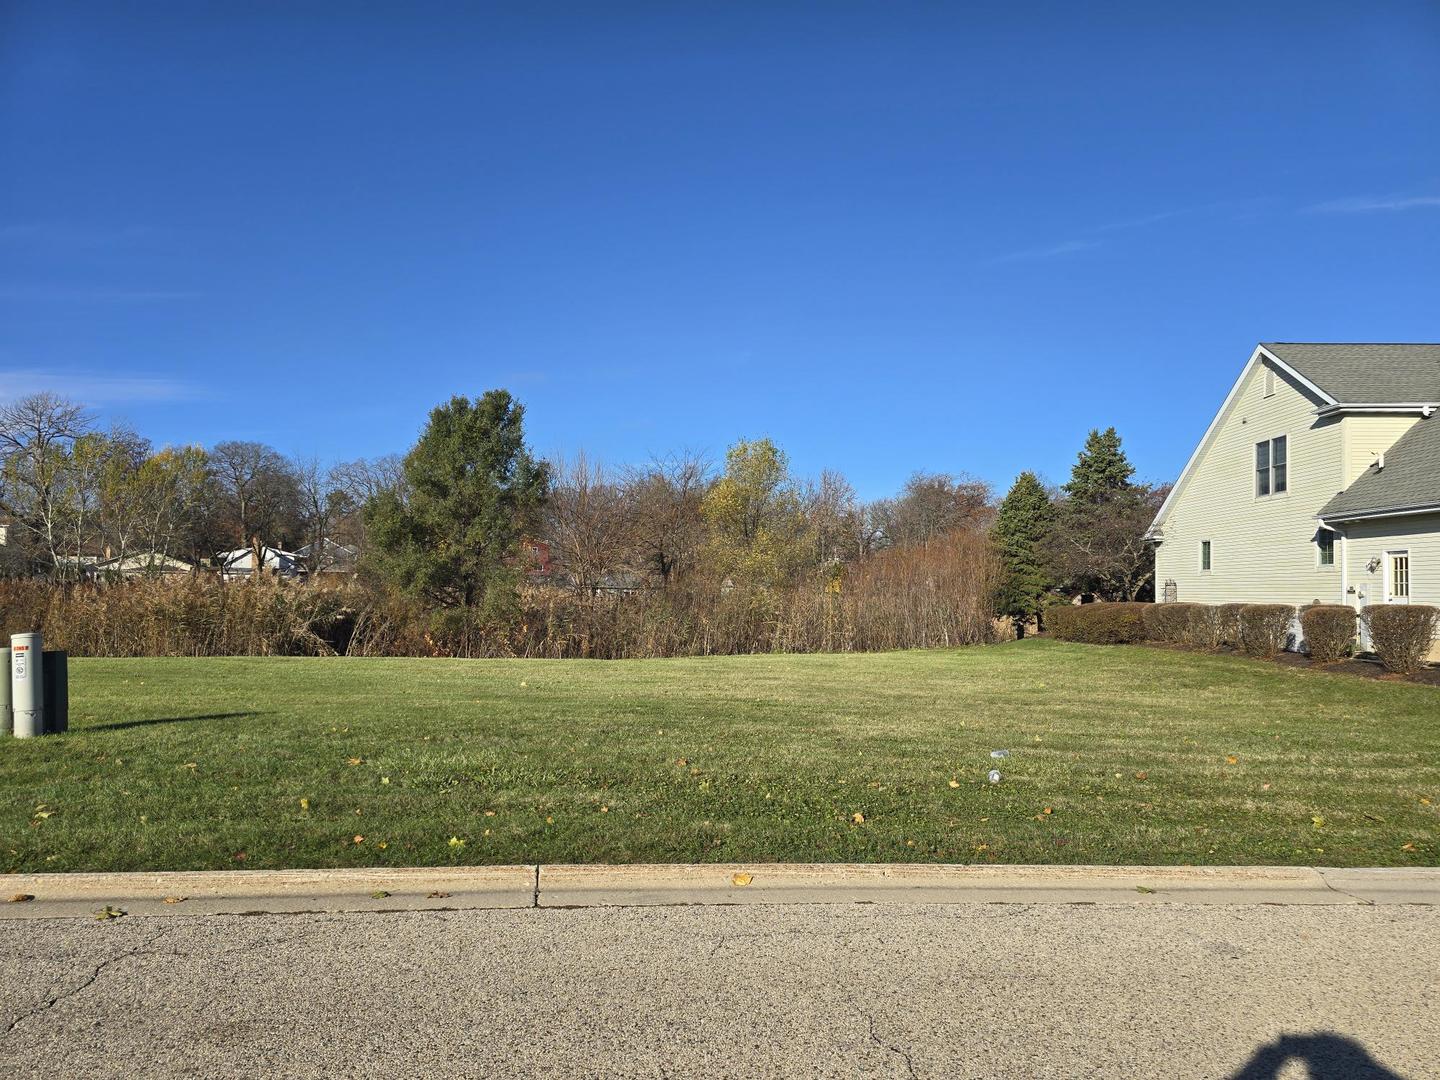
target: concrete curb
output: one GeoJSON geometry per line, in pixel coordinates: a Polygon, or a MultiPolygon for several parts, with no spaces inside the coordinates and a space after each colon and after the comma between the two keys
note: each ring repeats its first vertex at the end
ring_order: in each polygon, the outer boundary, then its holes
{"type": "Polygon", "coordinates": [[[1024,904],[1355,905],[1440,904],[1440,868],[1186,867],[1041,866],[885,864],[705,864],[613,866],[562,865],[352,870],[215,871],[9,875],[0,878],[0,902],[19,895],[34,898],[0,904],[0,919],[91,917],[105,906],[133,915],[179,915],[695,905],[905,903],[912,904],[1024,904]]]}

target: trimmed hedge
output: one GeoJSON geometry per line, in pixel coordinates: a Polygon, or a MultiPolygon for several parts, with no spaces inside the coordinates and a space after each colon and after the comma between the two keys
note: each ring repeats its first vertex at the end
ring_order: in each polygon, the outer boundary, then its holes
{"type": "Polygon", "coordinates": [[[1311,659],[1317,663],[1331,663],[1347,658],[1352,655],[1356,635],[1357,614],[1353,608],[1345,605],[1315,604],[1302,610],[1300,617],[1303,634],[1311,659]]]}
{"type": "Polygon", "coordinates": [[[1156,603],[1147,605],[1143,617],[1146,639],[1150,641],[1172,644],[1185,643],[1188,639],[1190,623],[1195,612],[1201,604],[1173,602],[1169,603],[1156,603]]]}
{"type": "Polygon", "coordinates": [[[1218,606],[1216,617],[1218,621],[1218,643],[1238,648],[1242,646],[1240,622],[1240,613],[1248,605],[1237,603],[1226,603],[1218,606]]]}
{"type": "Polygon", "coordinates": [[[1218,648],[1221,643],[1221,612],[1219,607],[1213,605],[1193,604],[1186,630],[1185,643],[1194,646],[1211,649],[1218,648]]]}
{"type": "Polygon", "coordinates": [[[1237,644],[1256,656],[1270,656],[1284,648],[1295,609],[1284,605],[1208,605],[1193,603],[1101,603],[1082,605],[1056,605],[1046,611],[1046,629],[1056,639],[1092,644],[1128,644],[1150,642],[1216,647],[1221,644],[1237,644]]]}
{"type": "Polygon", "coordinates": [[[1241,606],[1239,613],[1239,635],[1241,648],[1252,657],[1271,658],[1285,649],[1290,626],[1295,614],[1295,608],[1289,605],[1269,604],[1251,604],[1241,606]]]}
{"type": "Polygon", "coordinates": [[[1361,617],[1373,649],[1388,670],[1401,674],[1411,674],[1420,669],[1437,636],[1437,625],[1440,621],[1440,608],[1424,604],[1390,605],[1367,605],[1362,612],[1361,617]]]}
{"type": "Polygon", "coordinates": [[[1056,606],[1045,613],[1050,634],[1057,639],[1090,644],[1133,644],[1147,640],[1145,624],[1146,610],[1154,606],[1146,603],[1122,603],[1056,606]]]}

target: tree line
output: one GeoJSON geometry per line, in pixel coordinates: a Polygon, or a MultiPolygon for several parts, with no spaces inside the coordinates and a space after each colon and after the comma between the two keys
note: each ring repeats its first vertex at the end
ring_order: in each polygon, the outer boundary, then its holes
{"type": "MultiPolygon", "coordinates": [[[[1027,471],[1000,501],[986,482],[964,474],[915,473],[894,497],[865,502],[837,471],[811,479],[795,476],[785,452],[768,438],[737,441],[719,463],[689,452],[612,470],[579,455],[568,461],[541,461],[525,442],[523,406],[501,389],[473,400],[458,396],[434,409],[408,453],[323,466],[251,441],[157,449],[131,429],[101,429],[83,408],[54,394],[36,394],[0,408],[0,509],[9,521],[5,571],[72,579],[86,558],[164,555],[207,566],[219,552],[261,544],[321,552],[328,540],[359,552],[359,584],[393,594],[423,611],[435,640],[503,636],[536,620],[536,589],[558,590],[615,620],[617,603],[686,625],[675,641],[713,632],[721,609],[770,629],[736,635],[734,642],[788,639],[779,624],[803,594],[806,642],[848,633],[853,640],[939,642],[1001,614],[1024,626],[1058,598],[1085,592],[1104,599],[1138,599],[1153,588],[1153,559],[1141,536],[1164,489],[1137,483],[1114,430],[1091,432],[1066,485],[1051,489],[1027,471]],[[897,607],[876,630],[877,615],[851,611],[848,631],[820,627],[864,588],[871,607],[886,588],[930,612],[922,627],[897,607]],[[937,584],[966,593],[959,608],[923,599],[937,584]]],[[[572,602],[561,617],[550,599],[546,617],[574,620],[572,602]]],[[[595,618],[586,633],[602,633],[606,618],[595,618]]]]}

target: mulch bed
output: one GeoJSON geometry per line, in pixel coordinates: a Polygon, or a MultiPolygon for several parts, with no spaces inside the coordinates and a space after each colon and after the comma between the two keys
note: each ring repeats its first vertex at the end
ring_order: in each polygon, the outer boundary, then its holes
{"type": "MultiPolygon", "coordinates": [[[[1440,665],[1431,664],[1411,676],[1403,676],[1387,671],[1378,659],[1371,658],[1369,654],[1329,664],[1313,663],[1307,655],[1291,652],[1283,652],[1273,659],[1275,663],[1288,667],[1319,670],[1325,672],[1393,682],[1405,682],[1440,687],[1440,665]]],[[[1253,659],[1241,650],[1225,647],[1213,650],[1178,644],[1145,642],[1148,647],[1190,652],[1217,653],[1253,659]]]]}

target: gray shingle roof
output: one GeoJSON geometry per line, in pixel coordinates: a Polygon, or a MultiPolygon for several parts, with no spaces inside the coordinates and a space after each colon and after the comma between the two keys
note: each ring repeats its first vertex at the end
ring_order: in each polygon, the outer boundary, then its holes
{"type": "Polygon", "coordinates": [[[1429,402],[1440,403],[1440,344],[1316,343],[1267,343],[1262,346],[1340,403],[1367,404],[1429,402]]]}
{"type": "Polygon", "coordinates": [[[1428,418],[1420,420],[1385,453],[1385,466],[1383,470],[1371,465],[1344,491],[1332,498],[1320,512],[1320,517],[1344,520],[1348,518],[1422,507],[1440,507],[1440,412],[1428,418]]]}

